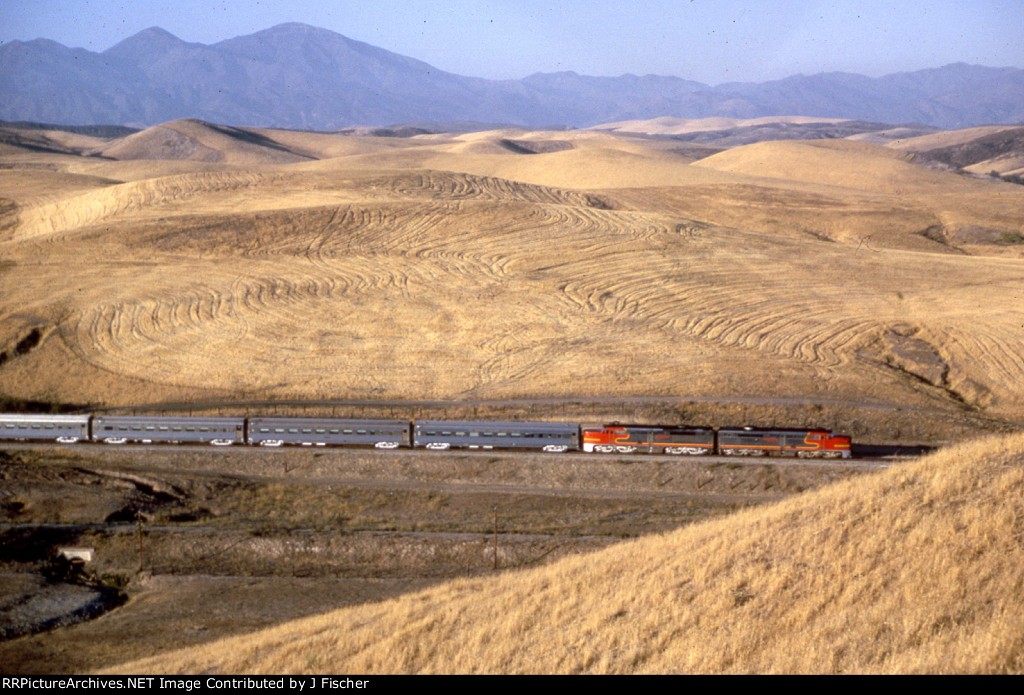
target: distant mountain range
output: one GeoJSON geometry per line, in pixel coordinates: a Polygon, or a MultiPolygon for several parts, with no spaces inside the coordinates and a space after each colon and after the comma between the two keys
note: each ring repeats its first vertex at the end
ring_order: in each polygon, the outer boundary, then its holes
{"type": "Polygon", "coordinates": [[[80,125],[101,124],[151,125],[179,118],[196,118],[227,124],[325,130],[361,125],[465,121],[532,126],[584,127],[608,122],[668,116],[694,118],[717,116],[744,118],[794,114],[893,123],[920,123],[949,129],[985,124],[1024,123],[1024,70],[959,64],[874,78],[848,73],[825,73],[762,83],[731,83],[714,86],[675,77],[653,76],[588,77],[569,72],[535,74],[520,80],[491,80],[457,75],[324,29],[292,23],[210,45],[185,42],[159,28],[146,29],[100,54],[46,40],[12,41],[0,47],[0,119],[80,125]]]}

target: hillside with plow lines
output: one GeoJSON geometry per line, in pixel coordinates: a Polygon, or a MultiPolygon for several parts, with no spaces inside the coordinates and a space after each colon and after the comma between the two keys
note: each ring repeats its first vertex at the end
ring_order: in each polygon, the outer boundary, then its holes
{"type": "Polygon", "coordinates": [[[0,453],[3,603],[20,616],[0,623],[2,661],[15,672],[74,673],[95,670],[270,672],[350,669],[354,672],[1020,672],[1021,469],[1024,420],[1024,186],[948,164],[991,153],[1005,133],[982,129],[906,140],[873,131],[851,139],[695,145],[675,136],[728,123],[622,123],[623,132],[502,130],[391,136],[236,128],[187,119],[109,139],[6,126],[0,160],[0,411],[497,420],[828,428],[853,438],[853,457],[836,462],[791,458],[453,451],[61,444],[6,441],[0,453]],[[94,576],[120,588],[105,617],[52,631],[53,595],[80,596],[83,585],[48,580],[58,544],[95,548],[94,576]]]}
{"type": "Polygon", "coordinates": [[[74,161],[67,155],[14,155],[0,182],[7,209],[0,235],[0,393],[14,399],[121,405],[180,398],[437,399],[626,396],[826,399],[1024,421],[1024,256],[1019,245],[995,242],[1023,231],[1024,188],[918,167],[902,153],[862,143],[757,143],[691,162],[655,140],[645,152],[642,140],[603,133],[480,133],[400,139],[251,132],[232,153],[233,130],[194,122],[174,122],[197,145],[152,151],[139,179],[147,138],[137,134],[101,149],[108,158],[131,152],[132,161],[74,161]],[[988,231],[959,246],[952,239],[965,226],[988,231]],[[32,331],[41,338],[29,349],[18,348],[32,331]],[[194,172],[181,169],[203,147],[194,172]],[[270,153],[260,164],[256,142],[270,153]]]}

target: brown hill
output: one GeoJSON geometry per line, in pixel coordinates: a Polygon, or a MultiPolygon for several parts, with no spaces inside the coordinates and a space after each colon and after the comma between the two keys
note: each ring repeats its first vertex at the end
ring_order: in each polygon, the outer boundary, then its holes
{"type": "Polygon", "coordinates": [[[932,187],[957,186],[958,182],[954,177],[913,165],[910,157],[887,148],[846,140],[816,140],[812,141],[790,141],[758,143],[732,149],[701,160],[696,166],[748,175],[768,177],[879,193],[890,192],[895,181],[903,188],[919,189],[932,187]]]}
{"type": "Polygon", "coordinates": [[[38,126],[34,127],[27,125],[10,124],[0,126],[0,146],[4,154],[27,152],[77,155],[104,145],[110,139],[102,136],[38,126]]]}
{"type": "MultiPolygon", "coordinates": [[[[768,142],[734,148],[696,162],[694,166],[761,179],[747,181],[761,189],[792,191],[794,182],[804,183],[803,192],[813,194],[801,204],[799,195],[785,194],[791,202],[784,216],[810,217],[799,228],[813,229],[831,239],[884,245],[911,250],[991,254],[1004,250],[1016,256],[1016,240],[1023,237],[1024,229],[1016,221],[1020,211],[1018,193],[1010,184],[995,184],[917,164],[911,155],[888,148],[849,140],[819,140],[802,142],[768,142]],[[810,211],[824,212],[829,207],[828,220],[814,215],[810,211]]],[[[742,212],[755,221],[764,214],[756,205],[742,212]]],[[[779,208],[772,205],[770,215],[778,221],[779,208]]],[[[734,217],[733,224],[758,224],[734,217]]]]}
{"type": "Polygon", "coordinates": [[[295,153],[279,143],[255,130],[216,125],[192,119],[183,119],[162,124],[116,140],[96,149],[92,153],[119,160],[145,159],[150,160],[186,160],[198,162],[213,162],[237,165],[278,164],[309,160],[309,156],[295,153]]]}
{"type": "Polygon", "coordinates": [[[891,143],[889,147],[915,153],[925,160],[939,163],[976,174],[991,174],[1017,176],[1024,174],[1024,126],[988,126],[934,134],[891,143]]]}
{"type": "Polygon", "coordinates": [[[37,132],[26,132],[16,129],[0,127],[0,155],[8,155],[32,152],[41,152],[57,154],[72,154],[77,153],[48,138],[37,132]]]}

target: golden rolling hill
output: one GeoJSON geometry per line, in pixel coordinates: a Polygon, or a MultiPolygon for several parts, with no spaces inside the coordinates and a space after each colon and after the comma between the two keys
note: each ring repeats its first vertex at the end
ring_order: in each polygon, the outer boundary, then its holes
{"type": "Polygon", "coordinates": [[[952,436],[944,423],[1023,420],[1024,243],[1024,187],[924,168],[892,149],[851,141],[768,142],[738,147],[697,160],[668,141],[590,131],[499,131],[392,138],[231,128],[186,119],[106,142],[78,141],[82,155],[21,150],[0,157],[0,394],[12,399],[108,404],[235,398],[489,399],[574,396],[751,399],[840,403],[838,411],[802,406],[770,417],[785,425],[824,416],[833,427],[878,434],[896,407],[940,438],[952,436]]]}
{"type": "MultiPolygon", "coordinates": [[[[593,417],[616,417],[616,403],[637,397],[669,404],[670,417],[716,424],[826,425],[869,441],[964,440],[983,431],[1020,429],[1024,414],[1024,186],[927,167],[909,153],[856,140],[761,142],[710,154],[663,139],[594,131],[498,131],[399,138],[232,128],[187,119],[108,141],[35,132],[31,141],[6,134],[0,158],[0,396],[9,401],[116,405],[242,399],[544,399],[557,405],[530,414],[559,420],[572,400],[593,399],[593,417]]],[[[368,605],[126,668],[143,671],[564,672],[1020,672],[1021,494],[1024,441],[1018,435],[950,449],[924,460],[757,510],[525,572],[457,582],[387,603],[368,605]]]]}
{"type": "Polygon", "coordinates": [[[839,483],[786,501],[533,569],[457,581],[388,601],[335,611],[251,634],[118,666],[117,673],[623,673],[1019,673],[1024,670],[1024,623],[1018,602],[1024,583],[1024,434],[966,444],[877,474],[839,483]]]}
{"type": "Polygon", "coordinates": [[[183,160],[199,162],[217,162],[240,166],[297,162],[310,159],[250,130],[221,126],[191,119],[184,119],[149,128],[94,149],[89,154],[120,160],[183,160]]]}

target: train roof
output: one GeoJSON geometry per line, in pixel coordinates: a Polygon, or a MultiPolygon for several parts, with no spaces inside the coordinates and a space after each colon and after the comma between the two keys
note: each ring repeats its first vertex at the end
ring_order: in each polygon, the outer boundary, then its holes
{"type": "Polygon", "coordinates": [[[303,424],[320,425],[337,425],[341,426],[354,425],[392,425],[408,427],[410,420],[394,419],[354,419],[332,418],[306,418],[284,417],[250,417],[248,422],[262,424],[277,423],[299,425],[303,424]]]}
{"type": "Polygon", "coordinates": [[[81,423],[88,422],[90,415],[61,415],[39,414],[8,414],[0,413],[0,421],[6,422],[23,423],[58,422],[59,423],[81,423]]]}
{"type": "Polygon", "coordinates": [[[713,430],[712,426],[681,424],[661,424],[639,423],[629,423],[614,422],[610,423],[592,425],[588,424],[582,426],[588,428],[594,427],[598,428],[621,427],[637,429],[687,430],[713,430]]]}
{"type": "Polygon", "coordinates": [[[465,428],[511,429],[526,428],[538,430],[559,431],[574,430],[579,426],[575,423],[553,422],[534,422],[468,421],[440,420],[421,420],[415,422],[417,427],[424,426],[438,427],[465,428]]]}
{"type": "Polygon", "coordinates": [[[823,427],[791,428],[775,428],[761,427],[741,426],[739,427],[724,427],[717,430],[721,433],[733,434],[738,433],[773,433],[796,434],[812,432],[819,433],[827,433],[831,434],[831,429],[823,427]]]}
{"type": "Polygon", "coordinates": [[[97,415],[93,417],[96,422],[121,422],[142,424],[147,423],[174,423],[197,424],[244,424],[245,417],[200,417],[178,416],[134,416],[112,415],[97,415]]]}

